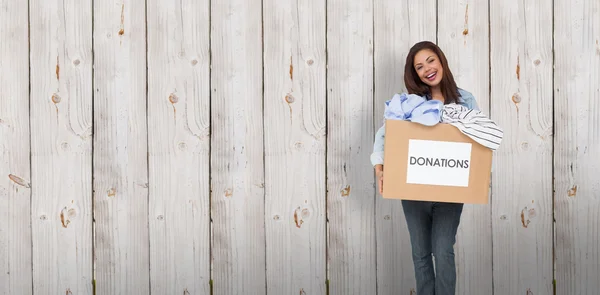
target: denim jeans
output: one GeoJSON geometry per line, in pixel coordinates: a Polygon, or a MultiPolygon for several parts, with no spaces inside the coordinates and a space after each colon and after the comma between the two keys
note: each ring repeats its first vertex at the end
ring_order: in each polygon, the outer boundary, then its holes
{"type": "Polygon", "coordinates": [[[463,207],[463,203],[451,203],[401,200],[410,236],[415,275],[417,286],[417,295],[454,295],[456,287],[456,274],[454,250],[455,239],[463,207]],[[432,259],[432,253],[435,258],[435,275],[432,259]]]}

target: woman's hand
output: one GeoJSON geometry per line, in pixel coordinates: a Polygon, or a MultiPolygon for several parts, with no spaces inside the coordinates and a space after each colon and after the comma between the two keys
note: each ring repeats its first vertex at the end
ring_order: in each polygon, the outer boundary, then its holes
{"type": "Polygon", "coordinates": [[[383,192],[383,165],[376,165],[375,168],[376,176],[378,184],[379,192],[382,196],[383,192]]]}

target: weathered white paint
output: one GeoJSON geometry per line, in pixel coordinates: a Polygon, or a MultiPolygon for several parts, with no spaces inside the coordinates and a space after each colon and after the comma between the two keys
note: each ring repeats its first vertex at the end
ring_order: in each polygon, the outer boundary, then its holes
{"type": "Polygon", "coordinates": [[[30,29],[31,95],[30,100],[32,187],[31,211],[33,242],[33,294],[92,294],[92,82],[92,1],[46,0],[30,0],[30,29]]]}
{"type": "Polygon", "coordinates": [[[552,20],[548,16],[552,14],[552,3],[547,1],[524,2],[520,1],[491,2],[490,12],[491,16],[491,116],[505,131],[501,148],[495,153],[492,183],[492,207],[494,274],[494,294],[552,294],[552,118],[552,20]]]}
{"type": "MultiPolygon", "coordinates": [[[[477,101],[479,107],[485,114],[489,115],[489,64],[488,7],[487,1],[459,1],[444,0],[438,2],[438,44],[444,52],[448,60],[449,65],[458,86],[472,93],[477,101]]],[[[463,210],[461,221],[456,238],[455,257],[457,268],[457,294],[492,294],[492,238],[490,214],[492,204],[482,205],[465,204],[463,210]]]]}
{"type": "Polygon", "coordinates": [[[265,209],[267,294],[325,294],[326,268],[326,238],[325,203],[326,199],[325,176],[325,148],[326,102],[325,75],[326,71],[325,38],[326,29],[325,18],[325,2],[317,0],[308,1],[294,0],[272,0],[263,2],[264,48],[264,119],[265,153],[265,209]]]}
{"type": "MultiPolygon", "coordinates": [[[[424,40],[436,41],[436,23],[431,20],[436,18],[436,0],[418,1],[405,1],[388,0],[374,2],[374,42],[375,46],[374,59],[375,63],[374,116],[374,133],[382,126],[385,101],[390,99],[394,93],[400,93],[406,91],[404,84],[404,68],[406,57],[410,48],[417,42],[424,40]]],[[[377,192],[376,196],[377,258],[377,270],[378,294],[415,294],[416,286],[410,240],[401,201],[397,200],[384,199],[377,192]]]]}
{"type": "Polygon", "coordinates": [[[132,1],[94,1],[94,155],[94,189],[95,249],[94,253],[96,290],[97,294],[149,294],[148,189],[146,93],[146,44],[145,1],[136,0],[132,1]]]}
{"type": "Polygon", "coordinates": [[[211,120],[212,124],[211,143],[211,215],[213,220],[212,273],[214,294],[264,294],[266,289],[265,226],[263,116],[263,70],[262,57],[263,51],[261,33],[261,1],[231,0],[211,2],[211,45],[212,59],[211,82],[211,120]]]}
{"type": "Polygon", "coordinates": [[[32,278],[30,196],[31,198],[30,168],[29,92],[28,42],[28,6],[26,1],[0,1],[0,162],[0,294],[32,294],[31,282],[32,278]]]}
{"type": "Polygon", "coordinates": [[[210,254],[209,183],[210,106],[209,73],[209,2],[205,0],[199,1],[172,1],[150,0],[147,4],[148,54],[148,138],[149,160],[149,218],[150,254],[150,289],[153,294],[208,294],[210,290],[210,254]]]}
{"type": "Polygon", "coordinates": [[[596,294],[600,288],[599,274],[600,270],[600,181],[597,174],[600,169],[600,83],[600,3],[596,0],[568,1],[564,0],[556,0],[554,9],[555,23],[554,42],[555,46],[554,105],[555,139],[554,143],[555,211],[555,264],[556,294],[596,294]]]}
{"type": "Polygon", "coordinates": [[[327,43],[328,61],[327,84],[327,118],[328,122],[327,151],[327,168],[328,264],[329,294],[376,294],[375,202],[373,169],[368,159],[372,151],[373,135],[373,1],[362,0],[352,1],[331,0],[327,2],[327,43]]]}
{"type": "Polygon", "coordinates": [[[91,294],[94,277],[97,293],[209,294],[212,277],[214,294],[263,293],[324,294],[328,282],[330,294],[414,294],[414,276],[409,239],[400,202],[385,201],[377,194],[369,158],[374,132],[381,124],[384,101],[404,89],[402,79],[405,54],[415,41],[438,39],[460,86],[474,94],[481,108],[506,130],[502,147],[495,153],[491,206],[466,205],[457,241],[458,294],[546,294],[552,291],[553,261],[557,294],[593,294],[600,286],[596,276],[600,271],[598,179],[593,172],[599,169],[598,118],[600,111],[600,4],[594,0],[523,3],[516,1],[487,3],[478,1],[437,1],[396,3],[392,1],[272,1],[268,3],[236,1],[148,1],[147,19],[143,1],[32,0],[27,4],[0,0],[0,151],[0,294],[91,294]],[[97,233],[92,235],[92,191],[97,233]],[[92,242],[95,246],[95,277],[92,256],[92,242]],[[556,180],[552,205],[552,173],[556,180]],[[146,60],[149,87],[146,101],[146,60]]]}

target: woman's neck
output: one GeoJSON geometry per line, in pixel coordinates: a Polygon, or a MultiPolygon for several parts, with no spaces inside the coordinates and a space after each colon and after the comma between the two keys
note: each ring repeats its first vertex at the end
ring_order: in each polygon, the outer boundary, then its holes
{"type": "Polygon", "coordinates": [[[436,86],[431,88],[431,93],[432,99],[442,101],[440,102],[444,102],[445,100],[445,99],[442,92],[440,87],[438,86],[436,86]]]}

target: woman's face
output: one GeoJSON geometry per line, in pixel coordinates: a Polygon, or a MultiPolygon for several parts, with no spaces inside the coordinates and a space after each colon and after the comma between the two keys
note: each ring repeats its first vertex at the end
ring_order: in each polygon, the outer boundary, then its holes
{"type": "Polygon", "coordinates": [[[443,75],[443,68],[438,56],[430,49],[423,49],[416,54],[414,59],[414,63],[413,65],[419,77],[423,82],[431,87],[438,86],[442,79],[443,75]]]}

